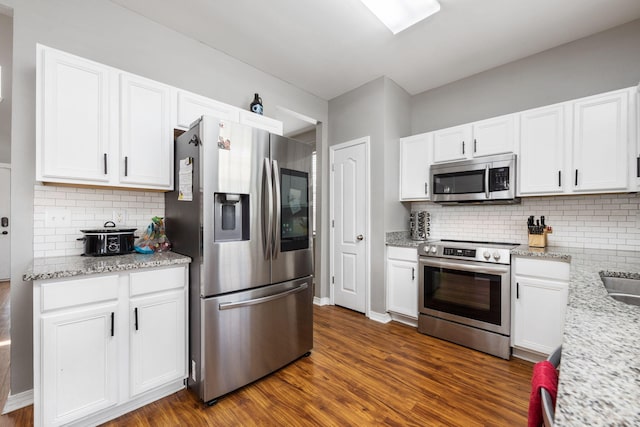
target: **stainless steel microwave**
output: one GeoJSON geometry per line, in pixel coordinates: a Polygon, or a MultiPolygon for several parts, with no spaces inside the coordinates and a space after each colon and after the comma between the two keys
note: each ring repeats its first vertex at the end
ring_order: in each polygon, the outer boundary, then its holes
{"type": "Polygon", "coordinates": [[[520,199],[516,198],[516,154],[511,153],[499,155],[483,157],[465,160],[431,165],[430,171],[430,179],[432,191],[431,200],[438,203],[480,203],[485,202],[508,203],[518,203],[520,199]]]}

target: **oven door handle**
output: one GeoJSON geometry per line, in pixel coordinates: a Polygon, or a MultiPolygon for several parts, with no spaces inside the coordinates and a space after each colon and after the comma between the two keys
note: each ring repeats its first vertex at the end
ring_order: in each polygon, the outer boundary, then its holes
{"type": "Polygon", "coordinates": [[[434,267],[443,268],[448,268],[454,270],[466,271],[478,273],[495,274],[502,274],[509,273],[510,269],[509,265],[488,265],[483,263],[455,262],[451,262],[440,260],[428,259],[430,260],[422,260],[421,264],[434,267]]]}

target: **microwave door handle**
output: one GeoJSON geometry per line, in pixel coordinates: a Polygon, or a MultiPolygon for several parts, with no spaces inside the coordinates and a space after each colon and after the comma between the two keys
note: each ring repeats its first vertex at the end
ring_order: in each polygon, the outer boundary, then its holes
{"type": "Polygon", "coordinates": [[[280,249],[280,239],[281,205],[280,171],[277,160],[273,160],[273,167],[272,171],[273,175],[274,199],[275,209],[275,217],[273,223],[273,242],[272,253],[273,259],[277,259],[280,249]]]}
{"type": "Polygon", "coordinates": [[[489,199],[490,195],[489,184],[489,180],[490,166],[488,165],[486,165],[485,172],[485,193],[486,199],[489,199]]]}
{"type": "Polygon", "coordinates": [[[266,260],[271,259],[273,212],[273,191],[271,165],[269,159],[265,157],[264,161],[263,176],[262,212],[262,226],[263,248],[266,260]]]}

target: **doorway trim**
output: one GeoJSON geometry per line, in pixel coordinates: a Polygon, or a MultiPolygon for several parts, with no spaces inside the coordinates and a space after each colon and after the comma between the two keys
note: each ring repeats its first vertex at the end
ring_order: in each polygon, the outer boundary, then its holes
{"type": "Polygon", "coordinates": [[[334,277],[335,269],[334,259],[335,251],[335,239],[334,232],[335,228],[331,225],[334,218],[334,210],[335,204],[333,199],[334,173],[333,174],[335,152],[339,150],[362,144],[364,144],[365,150],[365,175],[366,179],[365,186],[365,205],[366,237],[364,241],[365,245],[365,317],[369,318],[371,311],[370,291],[371,239],[371,191],[370,184],[371,180],[370,171],[370,136],[366,136],[338,144],[329,147],[329,167],[330,171],[329,194],[329,209],[330,213],[329,224],[330,228],[329,239],[330,258],[329,287],[330,293],[329,297],[331,305],[335,305],[334,294],[334,284],[332,278],[334,277]]]}

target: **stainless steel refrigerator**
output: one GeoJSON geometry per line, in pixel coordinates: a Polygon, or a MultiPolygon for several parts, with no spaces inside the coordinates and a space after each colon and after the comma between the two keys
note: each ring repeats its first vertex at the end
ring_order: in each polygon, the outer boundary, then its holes
{"type": "Polygon", "coordinates": [[[260,378],[307,354],[313,347],[312,278],[313,270],[311,232],[311,148],[305,144],[232,122],[204,116],[175,141],[175,191],[165,194],[166,231],[175,251],[193,257],[190,267],[190,373],[188,384],[204,402],[212,403],[219,397],[260,378]]]}

